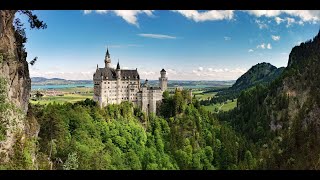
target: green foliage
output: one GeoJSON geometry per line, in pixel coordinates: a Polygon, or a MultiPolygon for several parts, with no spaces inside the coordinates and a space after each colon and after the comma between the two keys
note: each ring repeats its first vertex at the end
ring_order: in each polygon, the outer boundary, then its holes
{"type": "Polygon", "coordinates": [[[63,170],[76,170],[78,167],[79,166],[78,161],[77,153],[73,152],[75,153],[72,153],[68,154],[68,157],[66,161],[63,165],[63,170]]]}
{"type": "Polygon", "coordinates": [[[198,105],[198,101],[191,102],[187,99],[188,93],[177,91],[173,96],[166,96],[161,108],[161,116],[151,115],[147,117],[138,109],[133,107],[132,103],[124,102],[118,105],[110,105],[101,109],[94,103],[88,100],[82,102],[74,103],[39,105],[32,105],[31,108],[35,117],[40,124],[38,162],[40,169],[51,168],[50,161],[53,169],[130,169],[134,170],[145,169],[158,169],[162,170],[179,169],[237,169],[238,162],[245,161],[244,157],[238,157],[246,151],[242,144],[246,142],[243,138],[238,138],[237,134],[225,124],[220,124],[212,113],[208,112],[198,105]],[[232,147],[238,142],[241,146],[230,151],[226,149],[232,147]],[[171,112],[173,116],[169,116],[163,112],[171,112]],[[231,160],[225,162],[224,156],[226,156],[231,160]],[[224,128],[228,129],[228,133],[220,130],[224,128]],[[234,138],[230,140],[229,136],[234,138]]]}
{"type": "Polygon", "coordinates": [[[9,106],[9,105],[6,101],[6,80],[4,78],[0,77],[0,141],[1,141],[5,140],[6,136],[6,128],[3,119],[4,115],[5,117],[5,112],[6,112],[9,106]]]}

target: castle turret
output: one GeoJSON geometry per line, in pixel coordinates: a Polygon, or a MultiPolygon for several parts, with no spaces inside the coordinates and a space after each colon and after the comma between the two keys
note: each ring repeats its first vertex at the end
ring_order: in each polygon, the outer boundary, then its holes
{"type": "Polygon", "coordinates": [[[119,80],[121,77],[121,71],[119,63],[119,59],[118,61],[116,69],[116,73],[119,80]]]}
{"type": "Polygon", "coordinates": [[[117,78],[116,83],[117,85],[116,90],[117,104],[120,104],[122,99],[124,98],[122,98],[121,81],[121,71],[119,63],[119,59],[117,64],[116,71],[116,76],[117,78]]]}
{"type": "Polygon", "coordinates": [[[167,80],[168,80],[166,76],[166,72],[163,68],[160,72],[161,76],[159,79],[159,82],[161,90],[163,91],[167,90],[167,80]]]}
{"type": "Polygon", "coordinates": [[[111,60],[110,55],[107,47],[107,51],[105,57],[105,68],[110,68],[111,64],[111,60]]]}

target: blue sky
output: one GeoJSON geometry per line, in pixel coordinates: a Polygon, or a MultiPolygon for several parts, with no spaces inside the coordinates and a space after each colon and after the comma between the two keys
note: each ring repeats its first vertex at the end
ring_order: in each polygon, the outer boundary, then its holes
{"type": "MultiPolygon", "coordinates": [[[[47,11],[33,11],[39,18],[47,23],[48,28],[44,30],[31,30],[27,26],[26,31],[28,39],[26,46],[28,53],[28,62],[38,55],[38,60],[34,66],[30,66],[30,77],[39,76],[51,78],[56,77],[68,79],[91,79],[97,65],[104,68],[104,58],[107,46],[111,55],[112,62],[115,66],[119,58],[121,68],[138,69],[141,79],[157,79],[162,68],[166,68],[169,79],[180,80],[234,80],[238,78],[252,66],[260,62],[269,62],[278,67],[287,65],[288,56],[293,46],[313,38],[319,31],[320,11],[266,11],[262,10],[248,11],[198,11],[194,10],[182,11],[154,10],[136,11],[131,10],[125,11],[91,11],[77,10],[67,11],[63,10],[55,11],[51,10],[47,11]]],[[[27,25],[26,18],[19,16],[27,25]]]]}

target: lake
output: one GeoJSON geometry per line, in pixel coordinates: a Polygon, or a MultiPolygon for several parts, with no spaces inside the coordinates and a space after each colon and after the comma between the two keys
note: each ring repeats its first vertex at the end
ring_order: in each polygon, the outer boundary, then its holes
{"type": "Polygon", "coordinates": [[[93,88],[93,84],[67,84],[67,85],[65,84],[63,85],[31,85],[31,90],[40,90],[55,89],[73,88],[79,86],[84,87],[88,87],[93,88]]]}

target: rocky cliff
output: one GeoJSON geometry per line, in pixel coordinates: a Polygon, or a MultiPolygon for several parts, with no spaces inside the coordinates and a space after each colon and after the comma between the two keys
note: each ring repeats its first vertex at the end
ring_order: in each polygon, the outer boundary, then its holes
{"type": "Polygon", "coordinates": [[[285,169],[320,169],[320,92],[320,31],[313,39],[303,43],[293,48],[289,56],[288,65],[279,78],[274,81],[267,90],[266,97],[260,106],[255,119],[259,120],[264,114],[268,122],[275,139],[269,139],[269,149],[273,148],[273,158],[269,158],[268,168],[285,169]]]}
{"type": "Polygon", "coordinates": [[[38,127],[35,121],[32,125],[25,119],[28,109],[29,94],[31,87],[31,81],[29,76],[28,63],[26,60],[27,54],[23,47],[23,42],[16,41],[17,33],[13,24],[16,11],[14,10],[0,10],[0,72],[2,95],[3,95],[2,104],[0,111],[0,126],[2,130],[2,137],[0,140],[0,163],[10,160],[10,156],[14,154],[13,146],[18,142],[22,142],[28,137],[37,135],[36,130],[38,129],[32,130],[36,132],[30,132],[30,130],[35,128],[30,126],[38,127]]]}

